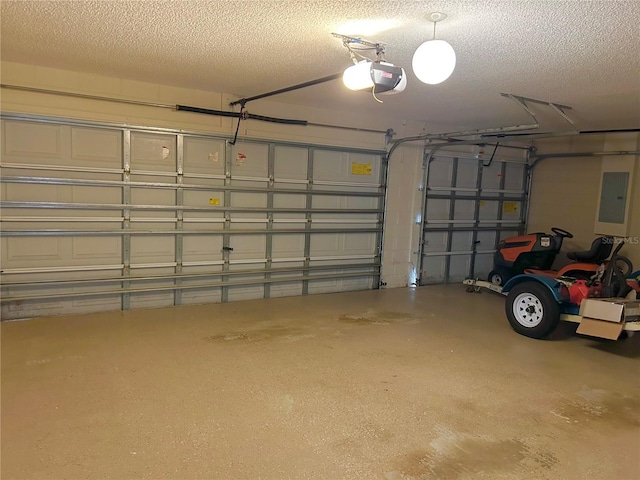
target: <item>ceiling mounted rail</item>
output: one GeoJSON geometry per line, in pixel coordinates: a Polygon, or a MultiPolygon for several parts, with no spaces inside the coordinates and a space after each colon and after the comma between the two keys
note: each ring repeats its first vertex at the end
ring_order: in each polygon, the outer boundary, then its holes
{"type": "Polygon", "coordinates": [[[229,106],[233,106],[240,105],[244,107],[246,103],[256,100],[300,89],[334,80],[342,77],[342,73],[335,74],[298,84],[273,91],[268,92],[250,97],[244,97],[229,103],[229,106]]]}

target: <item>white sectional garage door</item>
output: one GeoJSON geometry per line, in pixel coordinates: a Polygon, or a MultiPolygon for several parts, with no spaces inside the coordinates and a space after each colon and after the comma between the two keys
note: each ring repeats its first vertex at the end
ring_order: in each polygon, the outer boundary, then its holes
{"type": "Polygon", "coordinates": [[[439,151],[435,156],[426,155],[422,224],[423,229],[419,251],[418,285],[462,282],[466,278],[487,279],[493,265],[493,257],[500,240],[523,233],[526,222],[528,191],[528,175],[525,157],[497,155],[495,160],[490,162],[488,158],[477,158],[471,153],[439,151]]]}
{"type": "Polygon", "coordinates": [[[2,122],[2,317],[7,319],[31,316],[204,303],[378,288],[386,170],[385,151],[265,141],[240,141],[232,146],[227,138],[157,129],[124,128],[120,126],[4,114],[2,122]]]}

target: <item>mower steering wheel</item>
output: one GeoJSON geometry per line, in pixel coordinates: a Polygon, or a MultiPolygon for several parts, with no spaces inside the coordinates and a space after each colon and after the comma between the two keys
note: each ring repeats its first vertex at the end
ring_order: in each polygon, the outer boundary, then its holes
{"type": "Polygon", "coordinates": [[[563,229],[556,227],[552,227],[551,230],[553,233],[561,237],[566,238],[573,238],[573,234],[563,229]]]}
{"type": "Polygon", "coordinates": [[[606,297],[612,297],[625,296],[629,290],[626,280],[627,276],[632,272],[633,268],[631,261],[626,257],[618,255],[618,253],[622,245],[622,244],[617,247],[608,263],[604,273],[602,282],[603,290],[603,295],[606,297]],[[626,267],[626,272],[620,264],[620,263],[626,267]]]}

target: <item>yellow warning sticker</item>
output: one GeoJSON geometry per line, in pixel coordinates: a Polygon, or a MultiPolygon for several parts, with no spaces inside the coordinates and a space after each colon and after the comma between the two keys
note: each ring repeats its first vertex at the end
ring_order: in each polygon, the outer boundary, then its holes
{"type": "Polygon", "coordinates": [[[362,163],[352,162],[351,165],[351,174],[354,175],[372,175],[372,163],[362,163]]]}
{"type": "Polygon", "coordinates": [[[210,198],[209,201],[210,205],[220,205],[220,199],[218,198],[210,198]]]}
{"type": "Polygon", "coordinates": [[[484,200],[480,200],[479,202],[479,206],[481,206],[481,207],[486,205],[486,201],[484,200]]]}
{"type": "Polygon", "coordinates": [[[503,204],[503,213],[514,213],[518,211],[518,202],[510,201],[505,201],[503,204]]]}

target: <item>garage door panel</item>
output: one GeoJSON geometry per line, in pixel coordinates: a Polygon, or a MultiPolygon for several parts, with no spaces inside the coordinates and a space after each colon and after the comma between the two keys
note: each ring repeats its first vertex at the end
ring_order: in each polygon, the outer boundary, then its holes
{"type": "MultiPolygon", "coordinates": [[[[456,182],[455,184],[456,188],[460,188],[475,189],[477,186],[478,168],[478,164],[477,160],[475,161],[460,159],[457,168],[456,182]]],[[[473,195],[475,192],[469,192],[461,191],[459,195],[473,195]]]]}
{"type": "Polygon", "coordinates": [[[89,166],[103,168],[122,169],[122,132],[115,130],[106,130],[90,128],[73,127],[71,131],[71,149],[70,164],[82,166],[89,166]]]}
{"type": "Polygon", "coordinates": [[[131,264],[146,263],[163,263],[175,261],[175,237],[171,236],[149,235],[132,235],[131,242],[131,264]]]}
{"type": "Polygon", "coordinates": [[[312,198],[312,208],[317,209],[337,209],[342,208],[344,197],[327,195],[323,195],[321,196],[316,196],[312,198]]]}
{"type": "Polygon", "coordinates": [[[494,254],[477,254],[475,258],[474,271],[474,277],[479,278],[484,280],[488,279],[490,273],[493,269],[493,262],[494,254]]]}
{"type": "Polygon", "coordinates": [[[499,201],[481,200],[479,203],[479,210],[478,215],[480,220],[493,220],[498,219],[499,205],[499,201]]]}
{"type": "Polygon", "coordinates": [[[308,151],[307,149],[291,147],[275,147],[274,178],[277,180],[287,179],[302,180],[307,180],[308,151]]]}
{"type": "Polygon", "coordinates": [[[185,235],[183,238],[183,262],[212,261],[222,260],[223,235],[185,235]]]}
{"type": "Polygon", "coordinates": [[[268,177],[268,145],[254,143],[238,142],[231,148],[231,176],[268,177]]]}
{"type": "Polygon", "coordinates": [[[471,255],[453,255],[450,257],[449,270],[449,275],[448,279],[449,283],[460,283],[467,278],[468,278],[471,266],[471,255]]]}
{"type": "Polygon", "coordinates": [[[476,248],[478,250],[491,250],[495,248],[496,243],[497,231],[481,231],[477,232],[477,236],[476,241],[477,241],[476,248]]]}
{"type": "MultiPolygon", "coordinates": [[[[228,300],[231,301],[248,300],[264,298],[264,285],[261,284],[264,279],[264,274],[248,274],[246,275],[236,275],[229,277],[229,281],[236,282],[245,282],[247,283],[256,282],[252,285],[238,285],[228,287],[228,300]]],[[[250,268],[246,265],[230,265],[230,271],[241,271],[250,268]]]]}
{"type": "Polygon", "coordinates": [[[429,199],[426,204],[426,215],[425,219],[427,223],[431,220],[448,220],[450,213],[450,201],[442,199],[429,199]]]}
{"type": "Polygon", "coordinates": [[[239,235],[233,235],[231,242],[231,246],[233,250],[230,255],[231,260],[264,259],[266,258],[266,235],[239,235]]]}
{"type": "Polygon", "coordinates": [[[89,186],[75,186],[71,188],[72,202],[77,203],[94,203],[108,205],[118,205],[122,203],[122,190],[118,187],[105,187],[97,188],[89,186]]]}
{"type": "Polygon", "coordinates": [[[10,303],[2,306],[2,318],[4,319],[21,318],[35,316],[39,316],[58,315],[64,313],[68,302],[65,302],[61,300],[23,300],[20,304],[10,303]]]}
{"type": "Polygon", "coordinates": [[[504,184],[505,189],[512,190],[524,190],[524,181],[525,165],[516,163],[507,163],[506,165],[505,186],[504,184]]]}
{"type": "Polygon", "coordinates": [[[424,253],[435,252],[442,252],[446,251],[447,245],[448,234],[445,232],[425,232],[424,239],[424,253]]]}
{"type": "Polygon", "coordinates": [[[273,196],[273,202],[274,208],[305,208],[306,204],[306,199],[305,195],[291,194],[279,194],[275,193],[273,196]]]}
{"type": "Polygon", "coordinates": [[[217,190],[212,186],[212,190],[186,190],[183,192],[184,204],[186,206],[195,206],[199,207],[216,206],[220,207],[225,205],[224,200],[224,192],[221,190],[217,190]]]}
{"type": "MultiPolygon", "coordinates": [[[[205,287],[201,288],[197,288],[192,290],[188,289],[182,291],[182,304],[187,305],[217,303],[221,303],[222,299],[222,289],[219,287],[205,287]]],[[[189,285],[189,282],[182,282],[186,285],[189,285]]]]}
{"type": "Polygon", "coordinates": [[[445,256],[429,256],[424,258],[420,280],[421,278],[421,284],[427,285],[432,284],[440,284],[445,282],[446,258],[445,256]]]}
{"type": "MultiPolygon", "coordinates": [[[[131,190],[131,203],[134,205],[175,205],[176,192],[172,190],[167,190],[148,188],[143,188],[133,187],[131,190]]],[[[136,214],[142,214],[146,215],[150,213],[159,213],[157,212],[152,212],[140,211],[136,214]]],[[[163,215],[166,215],[162,212],[163,215]]]]}
{"type": "Polygon", "coordinates": [[[454,211],[454,220],[470,220],[469,223],[473,223],[475,216],[475,210],[476,202],[473,200],[459,200],[455,202],[454,211]]]}
{"type": "Polygon", "coordinates": [[[445,158],[439,158],[437,157],[431,161],[429,172],[429,178],[428,185],[429,187],[444,188],[450,188],[452,184],[453,168],[453,163],[451,159],[445,158]]]}
{"type": "Polygon", "coordinates": [[[70,195],[70,187],[54,185],[40,185],[18,184],[5,184],[4,188],[7,200],[23,202],[64,202],[68,200],[70,195]]]}
{"type": "Polygon", "coordinates": [[[225,141],[193,137],[185,137],[183,141],[184,149],[183,167],[185,174],[220,175],[224,175],[225,171],[225,156],[226,148],[225,141]]]}
{"type": "Polygon", "coordinates": [[[54,237],[28,237],[22,238],[10,237],[5,239],[6,251],[6,261],[5,268],[14,268],[23,264],[28,267],[43,266],[43,264],[58,264],[65,260],[66,245],[69,239],[54,237]]]}
{"type": "MultiPolygon", "coordinates": [[[[143,308],[160,308],[173,306],[174,300],[174,296],[173,292],[165,293],[144,292],[140,293],[132,293],[130,296],[130,304],[132,309],[143,308]]],[[[167,287],[171,287],[173,283],[167,282],[161,282],[163,283],[154,282],[142,283],[138,285],[139,288],[155,288],[159,286],[167,287]]]]}
{"type": "Polygon", "coordinates": [[[375,209],[378,205],[379,199],[375,197],[345,197],[344,208],[348,210],[355,209],[375,209]]]}
{"type": "Polygon", "coordinates": [[[345,176],[348,174],[347,155],[341,152],[325,151],[315,151],[313,159],[314,160],[313,179],[316,180],[333,180],[337,181],[344,180],[345,176]]]}
{"type": "Polygon", "coordinates": [[[345,255],[366,255],[368,254],[375,255],[377,247],[376,242],[376,234],[372,233],[352,233],[350,234],[343,234],[343,244],[341,250],[345,255]]]}
{"type": "Polygon", "coordinates": [[[483,195],[486,196],[499,196],[499,192],[486,192],[483,190],[496,190],[500,189],[502,177],[501,171],[502,167],[500,162],[495,162],[487,167],[483,167],[482,185],[483,195]]]}
{"type": "Polygon", "coordinates": [[[510,220],[516,222],[520,219],[522,212],[522,202],[514,201],[503,202],[502,219],[505,220],[510,220]]]}
{"type": "Polygon", "coordinates": [[[451,238],[450,251],[454,252],[459,251],[472,251],[473,233],[469,231],[456,231],[451,233],[451,238]]]}
{"type": "Polygon", "coordinates": [[[78,237],[71,238],[71,244],[72,258],[79,260],[86,260],[88,265],[92,263],[120,263],[122,256],[121,248],[122,242],[120,237],[107,236],[103,237],[78,237]]]}
{"type": "Polygon", "coordinates": [[[166,135],[134,132],[131,135],[131,169],[133,174],[137,171],[172,172],[176,172],[176,138],[172,135],[166,135]]]}
{"type": "Polygon", "coordinates": [[[266,208],[267,204],[267,193],[245,193],[231,192],[231,206],[236,207],[255,207],[266,208]]]}
{"type": "Polygon", "coordinates": [[[272,258],[274,259],[304,257],[305,236],[302,234],[279,234],[277,235],[273,235],[272,240],[272,258]]]}
{"type": "Polygon", "coordinates": [[[52,162],[61,160],[64,156],[65,135],[68,135],[69,127],[58,125],[45,124],[25,122],[3,121],[3,162],[7,162],[42,164],[44,159],[52,162]]]}
{"type": "MultiPolygon", "coordinates": [[[[287,297],[295,296],[299,296],[303,294],[303,285],[302,281],[293,282],[273,283],[270,287],[270,298],[287,297]]],[[[285,275],[272,275],[272,278],[283,278],[285,275]]]]}
{"type": "Polygon", "coordinates": [[[340,251],[340,238],[339,234],[313,234],[310,240],[310,254],[312,257],[317,256],[321,256],[334,255],[340,251]]]}

